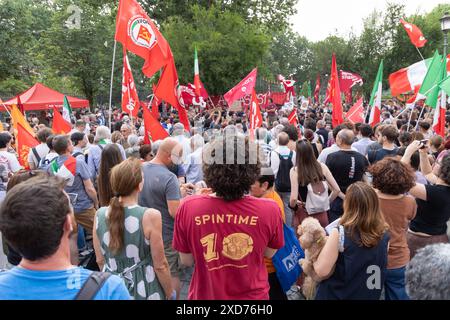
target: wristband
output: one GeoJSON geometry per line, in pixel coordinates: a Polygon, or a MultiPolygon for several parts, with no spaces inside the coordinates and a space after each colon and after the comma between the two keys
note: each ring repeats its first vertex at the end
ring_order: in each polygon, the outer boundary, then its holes
{"type": "Polygon", "coordinates": [[[171,296],[167,299],[170,300],[176,300],[176,296],[177,294],[176,290],[173,290],[171,296]]]}

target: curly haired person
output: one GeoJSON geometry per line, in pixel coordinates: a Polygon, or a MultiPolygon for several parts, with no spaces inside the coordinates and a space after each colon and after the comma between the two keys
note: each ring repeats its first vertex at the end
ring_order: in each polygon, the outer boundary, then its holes
{"type": "Polygon", "coordinates": [[[376,189],[382,213],[386,222],[389,226],[390,237],[391,235],[388,254],[388,261],[385,284],[385,296],[386,300],[408,300],[405,288],[405,270],[410,258],[410,254],[406,237],[409,224],[416,214],[417,206],[414,197],[405,194],[415,185],[415,176],[413,170],[409,166],[394,158],[384,158],[369,169],[373,177],[373,187],[376,189]]]}

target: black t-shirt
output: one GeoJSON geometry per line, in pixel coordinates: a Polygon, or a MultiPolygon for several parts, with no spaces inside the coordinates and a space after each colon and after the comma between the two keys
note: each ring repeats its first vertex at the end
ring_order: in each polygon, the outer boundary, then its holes
{"type": "Polygon", "coordinates": [[[361,181],[366,170],[369,164],[367,159],[357,151],[341,151],[343,150],[330,154],[327,158],[326,164],[330,170],[332,174],[339,186],[342,192],[345,193],[348,187],[352,184],[356,182],[361,181]]]}
{"type": "Polygon", "coordinates": [[[432,235],[439,235],[446,234],[447,228],[447,222],[450,218],[450,187],[441,185],[425,185],[427,197],[427,201],[416,199],[418,207],[416,217],[410,222],[410,229],[415,232],[420,232],[432,235]]]}

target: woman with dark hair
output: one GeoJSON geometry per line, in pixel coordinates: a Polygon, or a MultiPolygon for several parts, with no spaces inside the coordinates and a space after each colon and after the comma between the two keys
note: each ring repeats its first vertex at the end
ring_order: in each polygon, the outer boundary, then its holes
{"type": "Polygon", "coordinates": [[[374,277],[382,283],[385,279],[387,262],[389,235],[387,231],[388,227],[381,212],[377,195],[373,188],[362,182],[356,182],[348,188],[344,202],[344,215],[340,218],[338,226],[332,229],[326,243],[314,264],[314,268],[318,277],[324,279],[318,286],[316,300],[379,300],[381,296],[382,286],[372,285],[374,277]]]}
{"type": "Polygon", "coordinates": [[[304,137],[309,141],[313,149],[316,160],[318,157],[322,150],[322,146],[319,142],[320,141],[318,138],[317,142],[313,142],[315,137],[314,134],[314,132],[310,129],[305,129],[304,133],[304,137]]]}
{"type": "Polygon", "coordinates": [[[107,144],[102,151],[101,159],[100,163],[99,174],[97,181],[98,185],[99,202],[100,206],[107,206],[113,196],[109,175],[112,168],[124,160],[122,156],[121,152],[119,148],[116,144],[107,144]]]}
{"type": "Polygon", "coordinates": [[[289,136],[289,140],[288,147],[291,151],[295,151],[296,145],[297,144],[295,144],[299,137],[298,134],[297,128],[293,125],[289,125],[284,127],[283,132],[284,132],[289,136]]]}
{"type": "MultiPolygon", "coordinates": [[[[293,210],[296,210],[297,206],[306,203],[308,195],[308,185],[312,183],[325,182],[327,183],[330,190],[332,191],[329,197],[330,204],[338,196],[344,199],[344,195],[340,190],[339,186],[327,166],[316,159],[311,144],[305,140],[299,140],[296,144],[296,166],[291,169],[290,174],[291,187],[290,206],[293,210]]],[[[311,215],[318,220],[324,228],[328,223],[327,212],[311,215]]],[[[299,218],[300,222],[308,216],[303,216],[299,218]]]]}
{"type": "Polygon", "coordinates": [[[436,176],[433,172],[428,156],[428,146],[423,147],[420,141],[413,141],[407,149],[402,159],[404,163],[409,164],[412,156],[418,150],[420,154],[420,164],[421,170],[425,177],[431,184],[428,185],[416,184],[408,192],[415,197],[418,207],[417,214],[410,224],[407,236],[411,260],[417,251],[417,250],[430,244],[439,243],[448,243],[449,239],[447,235],[447,223],[450,218],[450,155],[446,155],[440,162],[439,170],[436,176]]]}
{"type": "Polygon", "coordinates": [[[388,261],[385,285],[385,300],[409,300],[405,287],[405,274],[406,266],[410,260],[410,253],[407,242],[406,236],[409,224],[416,214],[417,206],[414,197],[405,194],[415,185],[415,176],[412,168],[403,163],[399,160],[392,158],[385,158],[377,163],[369,169],[373,177],[373,186],[376,190],[379,200],[382,213],[389,227],[391,237],[388,254],[388,261]]]}
{"type": "Polygon", "coordinates": [[[94,226],[94,247],[98,266],[105,271],[121,275],[124,279],[130,294],[136,299],[146,299],[157,300],[174,297],[168,263],[164,254],[162,235],[162,223],[160,211],[138,206],[138,196],[143,187],[142,163],[137,159],[131,158],[115,166],[111,172],[111,184],[114,195],[108,207],[102,207],[97,211],[94,226]]]}

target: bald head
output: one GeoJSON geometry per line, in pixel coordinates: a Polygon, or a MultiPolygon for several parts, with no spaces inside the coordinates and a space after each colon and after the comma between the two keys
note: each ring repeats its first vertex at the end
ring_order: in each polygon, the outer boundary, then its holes
{"type": "Polygon", "coordinates": [[[286,146],[289,142],[289,135],[285,132],[281,132],[280,134],[279,132],[278,139],[278,144],[281,146],[286,146]]]}
{"type": "Polygon", "coordinates": [[[342,129],[337,135],[337,141],[336,141],[339,147],[346,147],[350,148],[352,144],[354,141],[355,136],[352,130],[346,129],[342,129]]]}
{"type": "Polygon", "coordinates": [[[156,159],[160,162],[161,162],[167,166],[173,165],[175,158],[181,158],[182,156],[182,152],[183,150],[181,144],[179,143],[174,139],[169,137],[163,140],[160,145],[157,152],[156,159]]]}

